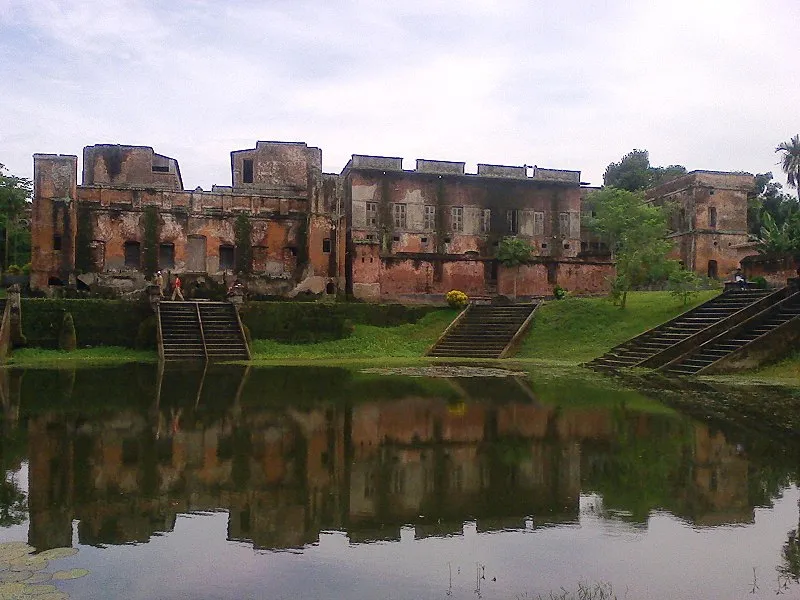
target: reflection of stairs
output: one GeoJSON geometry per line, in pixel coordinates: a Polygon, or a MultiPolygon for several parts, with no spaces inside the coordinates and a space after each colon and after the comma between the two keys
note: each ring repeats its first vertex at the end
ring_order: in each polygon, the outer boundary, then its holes
{"type": "Polygon", "coordinates": [[[694,374],[707,369],[712,365],[729,357],[735,353],[756,342],[760,342],[771,345],[778,349],[788,345],[786,339],[772,339],[780,327],[790,323],[795,326],[795,331],[800,331],[800,293],[796,293],[788,298],[756,315],[739,325],[728,330],[665,366],[662,370],[669,373],[682,374],[694,374]]]}
{"type": "MultiPolygon", "coordinates": [[[[737,290],[724,293],[675,318],[670,321],[631,339],[612,349],[600,357],[588,362],[587,366],[600,369],[614,369],[638,366],[659,367],[659,355],[673,348],[678,344],[685,342],[691,345],[690,339],[704,330],[722,323],[727,319],[746,309],[755,307],[757,302],[765,299],[772,292],[764,290],[737,290]]],[[[697,345],[710,338],[706,338],[698,341],[697,345]]]]}
{"type": "Polygon", "coordinates": [[[509,348],[516,335],[528,322],[537,305],[533,304],[500,306],[471,304],[459,320],[447,330],[428,353],[429,356],[454,357],[500,358],[509,348]]]}
{"type": "Polygon", "coordinates": [[[238,317],[233,304],[220,302],[183,302],[161,301],[158,306],[160,355],[166,360],[249,359],[249,353],[238,317]]]}

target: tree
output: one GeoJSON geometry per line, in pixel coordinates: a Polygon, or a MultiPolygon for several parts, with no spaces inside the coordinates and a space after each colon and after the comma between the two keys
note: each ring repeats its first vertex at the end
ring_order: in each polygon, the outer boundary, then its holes
{"type": "Polygon", "coordinates": [[[667,223],[667,207],[653,205],[644,201],[643,192],[633,192],[612,187],[605,187],[589,195],[595,209],[595,216],[589,220],[589,226],[607,241],[616,269],[616,276],[612,283],[612,295],[620,301],[620,307],[625,309],[628,291],[647,282],[657,273],[668,274],[671,261],[667,261],[667,253],[672,249],[672,243],[665,239],[668,232],[667,223]]]}
{"type": "Polygon", "coordinates": [[[681,299],[684,307],[688,303],[689,299],[700,290],[701,281],[694,271],[688,270],[684,268],[679,268],[673,270],[668,279],[668,288],[671,294],[676,297],[681,299]]]}
{"type": "Polygon", "coordinates": [[[608,165],[604,174],[604,185],[631,191],[643,190],[649,187],[663,183],[686,173],[686,168],[680,165],[671,165],[667,167],[651,167],[649,159],[649,152],[645,150],[634,149],[623,157],[620,162],[613,162],[608,165]]]}
{"type": "Polygon", "coordinates": [[[757,246],[761,253],[779,253],[800,252],[800,213],[796,212],[785,219],[783,223],[778,224],[770,213],[764,212],[762,215],[762,225],[757,246]]]}
{"type": "Polygon", "coordinates": [[[781,154],[781,168],[787,176],[787,180],[789,185],[797,189],[798,200],[800,203],[800,135],[796,135],[791,138],[790,142],[783,142],[776,147],[775,152],[781,154]]]}
{"type": "Polygon", "coordinates": [[[514,283],[514,290],[513,295],[516,300],[517,293],[517,282],[519,271],[519,267],[530,260],[533,250],[530,244],[526,241],[513,236],[509,236],[502,239],[499,243],[497,253],[497,258],[504,267],[511,268],[515,268],[514,283]]]}
{"type": "Polygon", "coordinates": [[[780,226],[794,213],[800,208],[797,200],[789,194],[784,193],[781,184],[773,181],[773,174],[770,172],[755,175],[755,184],[753,192],[748,199],[748,232],[758,237],[762,231],[764,213],[770,214],[774,222],[780,226]]]}
{"type": "Polygon", "coordinates": [[[7,269],[9,264],[10,246],[11,238],[14,230],[19,228],[18,220],[31,196],[32,192],[32,184],[30,180],[3,173],[7,170],[4,165],[0,163],[0,225],[3,229],[5,242],[4,248],[3,269],[7,269]]]}

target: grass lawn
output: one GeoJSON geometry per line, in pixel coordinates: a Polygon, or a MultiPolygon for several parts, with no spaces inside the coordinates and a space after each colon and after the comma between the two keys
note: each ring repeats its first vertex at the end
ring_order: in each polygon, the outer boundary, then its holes
{"type": "Polygon", "coordinates": [[[157,351],[137,350],[120,347],[109,346],[105,347],[84,348],[69,352],[53,349],[31,348],[22,348],[13,351],[7,363],[8,366],[31,366],[56,367],[63,365],[77,363],[88,366],[106,364],[113,364],[133,362],[158,362],[158,355],[157,351]]]}
{"type": "Polygon", "coordinates": [[[681,301],[667,292],[631,292],[628,296],[627,307],[623,310],[613,304],[606,298],[568,298],[564,300],[546,302],[536,312],[528,334],[514,359],[537,359],[578,363],[590,360],[630,338],[667,321],[694,306],[713,298],[720,291],[705,291],[698,293],[685,307],[681,301]]]}
{"type": "Polygon", "coordinates": [[[355,325],[353,334],[346,339],[308,344],[287,344],[269,340],[253,340],[251,348],[254,360],[279,359],[378,359],[382,357],[405,358],[421,358],[459,311],[446,309],[427,314],[416,323],[390,327],[380,327],[365,325],[355,325]]]}

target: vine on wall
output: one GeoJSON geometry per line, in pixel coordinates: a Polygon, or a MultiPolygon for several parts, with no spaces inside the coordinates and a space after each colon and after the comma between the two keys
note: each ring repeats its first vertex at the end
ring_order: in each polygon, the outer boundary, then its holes
{"type": "Polygon", "coordinates": [[[158,207],[154,206],[146,206],[143,214],[144,225],[143,248],[143,269],[147,277],[151,277],[158,269],[159,228],[159,220],[158,207]]]}
{"type": "Polygon", "coordinates": [[[92,263],[91,250],[91,244],[94,236],[92,219],[90,210],[84,206],[78,206],[77,217],[76,252],[76,269],[83,273],[92,271],[94,266],[92,263]]]}
{"type": "Polygon", "coordinates": [[[247,274],[251,273],[253,254],[251,238],[252,230],[252,226],[247,215],[241,213],[236,219],[234,224],[235,262],[237,272],[247,274]]]}

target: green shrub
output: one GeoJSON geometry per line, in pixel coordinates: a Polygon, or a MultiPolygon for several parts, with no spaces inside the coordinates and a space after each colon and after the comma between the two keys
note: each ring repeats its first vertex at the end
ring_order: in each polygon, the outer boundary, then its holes
{"type": "Polygon", "coordinates": [[[750,286],[759,289],[768,289],[768,283],[766,279],[762,276],[756,276],[749,280],[750,286]]]}
{"type": "Polygon", "coordinates": [[[424,315],[437,309],[431,306],[378,305],[362,303],[338,303],[334,304],[297,302],[249,302],[241,308],[241,320],[249,328],[254,339],[270,339],[284,342],[299,343],[312,343],[349,337],[355,324],[362,324],[383,327],[392,327],[408,323],[414,323],[424,315]]]}
{"type": "Polygon", "coordinates": [[[134,347],[141,322],[153,314],[148,305],[144,303],[133,303],[116,300],[86,299],[62,299],[22,298],[22,328],[30,347],[57,348],[64,312],[71,313],[80,347],[109,346],[134,347]]]}
{"type": "Polygon", "coordinates": [[[10,264],[12,265],[9,265],[6,272],[10,275],[14,275],[16,276],[22,274],[22,270],[19,266],[15,264],[10,264]]]}
{"type": "Polygon", "coordinates": [[[157,349],[158,332],[157,316],[151,315],[142,321],[139,325],[136,338],[135,347],[140,350],[151,349],[157,349]]]}
{"type": "Polygon", "coordinates": [[[66,351],[73,351],[77,348],[76,334],[72,314],[68,312],[64,313],[64,314],[58,340],[59,349],[66,351]]]}
{"type": "Polygon", "coordinates": [[[568,291],[564,288],[557,284],[553,289],[553,295],[556,300],[561,300],[565,299],[568,295],[568,291]]]}

